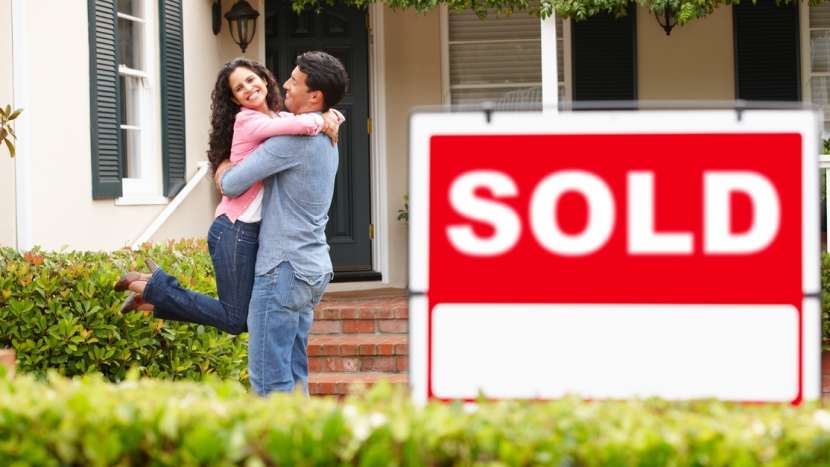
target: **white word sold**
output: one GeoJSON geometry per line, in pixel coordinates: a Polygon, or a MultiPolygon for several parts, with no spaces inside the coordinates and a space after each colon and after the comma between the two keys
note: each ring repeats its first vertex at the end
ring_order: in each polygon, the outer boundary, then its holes
{"type": "MultiPolygon", "coordinates": [[[[549,174],[536,185],[531,196],[528,214],[530,229],[536,241],[549,252],[565,256],[588,255],[602,248],[610,238],[616,222],[616,208],[611,190],[603,179],[588,171],[564,170],[549,174]],[[574,192],[584,197],[588,208],[587,224],[581,232],[573,234],[562,231],[553,214],[561,197],[568,192],[574,192]]],[[[764,175],[749,171],[705,171],[703,177],[703,246],[705,254],[752,254],[765,248],[777,235],[780,224],[780,202],[778,194],[771,182],[764,175]],[[730,232],[731,208],[730,197],[733,192],[747,195],[753,204],[753,218],[749,229],[739,233],[730,232]]],[[[471,256],[491,256],[503,254],[515,246],[522,233],[522,221],[512,207],[498,200],[517,196],[519,191],[513,179],[501,171],[482,170],[463,173],[452,182],[449,195],[451,207],[461,216],[492,226],[494,233],[486,237],[478,236],[470,224],[457,224],[446,227],[451,244],[459,251],[471,256]],[[493,198],[479,198],[474,192],[481,188],[489,190],[493,198]]],[[[690,255],[693,251],[693,234],[689,232],[659,232],[655,231],[654,172],[632,171],[627,173],[627,249],[629,254],[690,255]]]]}

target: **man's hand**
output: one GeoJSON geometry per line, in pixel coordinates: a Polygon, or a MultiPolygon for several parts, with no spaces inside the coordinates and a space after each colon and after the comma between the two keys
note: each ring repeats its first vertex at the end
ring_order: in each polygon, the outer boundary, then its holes
{"type": "Polygon", "coordinates": [[[221,184],[224,173],[231,167],[231,163],[229,159],[227,159],[220,163],[220,164],[217,168],[214,174],[214,181],[217,188],[220,194],[224,195],[221,184]]]}
{"type": "Polygon", "coordinates": [[[338,139],[338,135],[339,127],[342,121],[340,116],[336,114],[334,109],[331,109],[327,112],[323,113],[324,125],[321,131],[329,137],[333,146],[336,146],[338,139]]]}

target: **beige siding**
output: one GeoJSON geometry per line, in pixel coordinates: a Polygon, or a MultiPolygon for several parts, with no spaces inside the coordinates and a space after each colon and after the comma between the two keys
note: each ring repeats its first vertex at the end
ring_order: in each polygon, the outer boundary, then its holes
{"type": "Polygon", "coordinates": [[[681,27],[675,27],[668,37],[653,16],[644,7],[639,7],[637,22],[638,95],[640,100],[734,100],[734,81],[732,23],[732,10],[728,7],[719,8],[711,15],[681,27]]]}
{"type": "MultiPolygon", "coordinates": [[[[0,149],[0,246],[9,246],[14,247],[16,243],[15,200],[15,167],[14,160],[10,156],[4,144],[0,149]]],[[[0,0],[0,63],[5,65],[0,70],[0,106],[4,107],[8,104],[14,105],[13,98],[13,68],[11,14],[11,0],[0,0]]]]}
{"type": "MultiPolygon", "coordinates": [[[[140,235],[164,209],[164,205],[134,206],[116,206],[114,200],[93,201],[91,197],[88,18],[86,2],[58,0],[39,0],[29,4],[25,27],[28,44],[28,67],[25,74],[30,83],[26,114],[31,120],[32,140],[28,146],[32,162],[32,243],[52,250],[67,245],[73,249],[106,250],[125,246],[140,235]],[[55,50],[54,37],[60,37],[60,51],[55,50]]],[[[185,54],[187,173],[190,178],[195,172],[199,161],[205,160],[209,123],[210,94],[217,74],[222,64],[240,54],[239,48],[231,41],[225,19],[220,36],[213,36],[210,25],[210,2],[184,1],[183,5],[185,54]]],[[[204,236],[211,221],[216,198],[207,178],[152,240],[204,236]]],[[[248,50],[247,56],[258,57],[261,49],[262,15],[257,30],[257,41],[248,50]]],[[[8,21],[6,11],[11,0],[0,0],[0,21],[8,21]]],[[[7,77],[5,68],[0,74],[0,98],[5,97],[7,77]]],[[[6,196],[2,196],[0,215],[6,216],[6,196]]],[[[0,232],[0,243],[6,243],[5,222],[0,232]]],[[[262,13],[262,1],[255,1],[251,4],[262,13]]],[[[10,184],[2,183],[3,194],[10,184]]],[[[222,4],[229,10],[231,1],[222,4]]],[[[0,37],[8,30],[3,27],[0,37]]],[[[154,150],[160,154],[160,145],[154,150]]]]}
{"type": "Polygon", "coordinates": [[[419,14],[412,12],[397,12],[387,8],[385,12],[385,61],[388,192],[387,200],[390,235],[390,281],[393,286],[407,286],[407,250],[408,246],[407,225],[396,220],[398,211],[402,206],[403,195],[408,192],[408,125],[410,110],[415,106],[441,104],[441,67],[440,16],[437,9],[427,14],[419,14]]]}

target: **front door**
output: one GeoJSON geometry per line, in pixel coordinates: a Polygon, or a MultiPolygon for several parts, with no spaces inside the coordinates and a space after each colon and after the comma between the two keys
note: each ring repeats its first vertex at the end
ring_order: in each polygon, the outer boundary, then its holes
{"type": "Polygon", "coordinates": [[[346,121],[340,130],[339,148],[340,162],[326,234],[335,271],[335,280],[379,279],[380,275],[372,270],[370,227],[370,177],[368,122],[368,40],[366,11],[339,4],[333,6],[321,5],[317,12],[309,9],[298,15],[291,9],[290,2],[285,0],[268,0],[266,4],[266,65],[281,83],[287,79],[295,65],[296,55],[309,50],[322,50],[338,58],[346,68],[350,81],[346,95],[336,108],[344,114],[346,121]]]}

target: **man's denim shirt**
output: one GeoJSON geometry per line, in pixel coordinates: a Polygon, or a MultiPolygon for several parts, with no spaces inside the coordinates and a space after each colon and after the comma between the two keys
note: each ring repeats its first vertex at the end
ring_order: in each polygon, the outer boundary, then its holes
{"type": "Polygon", "coordinates": [[[259,244],[255,270],[257,275],[267,274],[285,260],[290,263],[298,277],[310,283],[316,283],[322,275],[333,273],[325,232],[339,159],[338,151],[327,136],[321,134],[316,136],[276,136],[265,141],[250,155],[224,174],[221,183],[223,192],[230,197],[239,196],[258,180],[263,180],[264,188],[259,244]]]}

